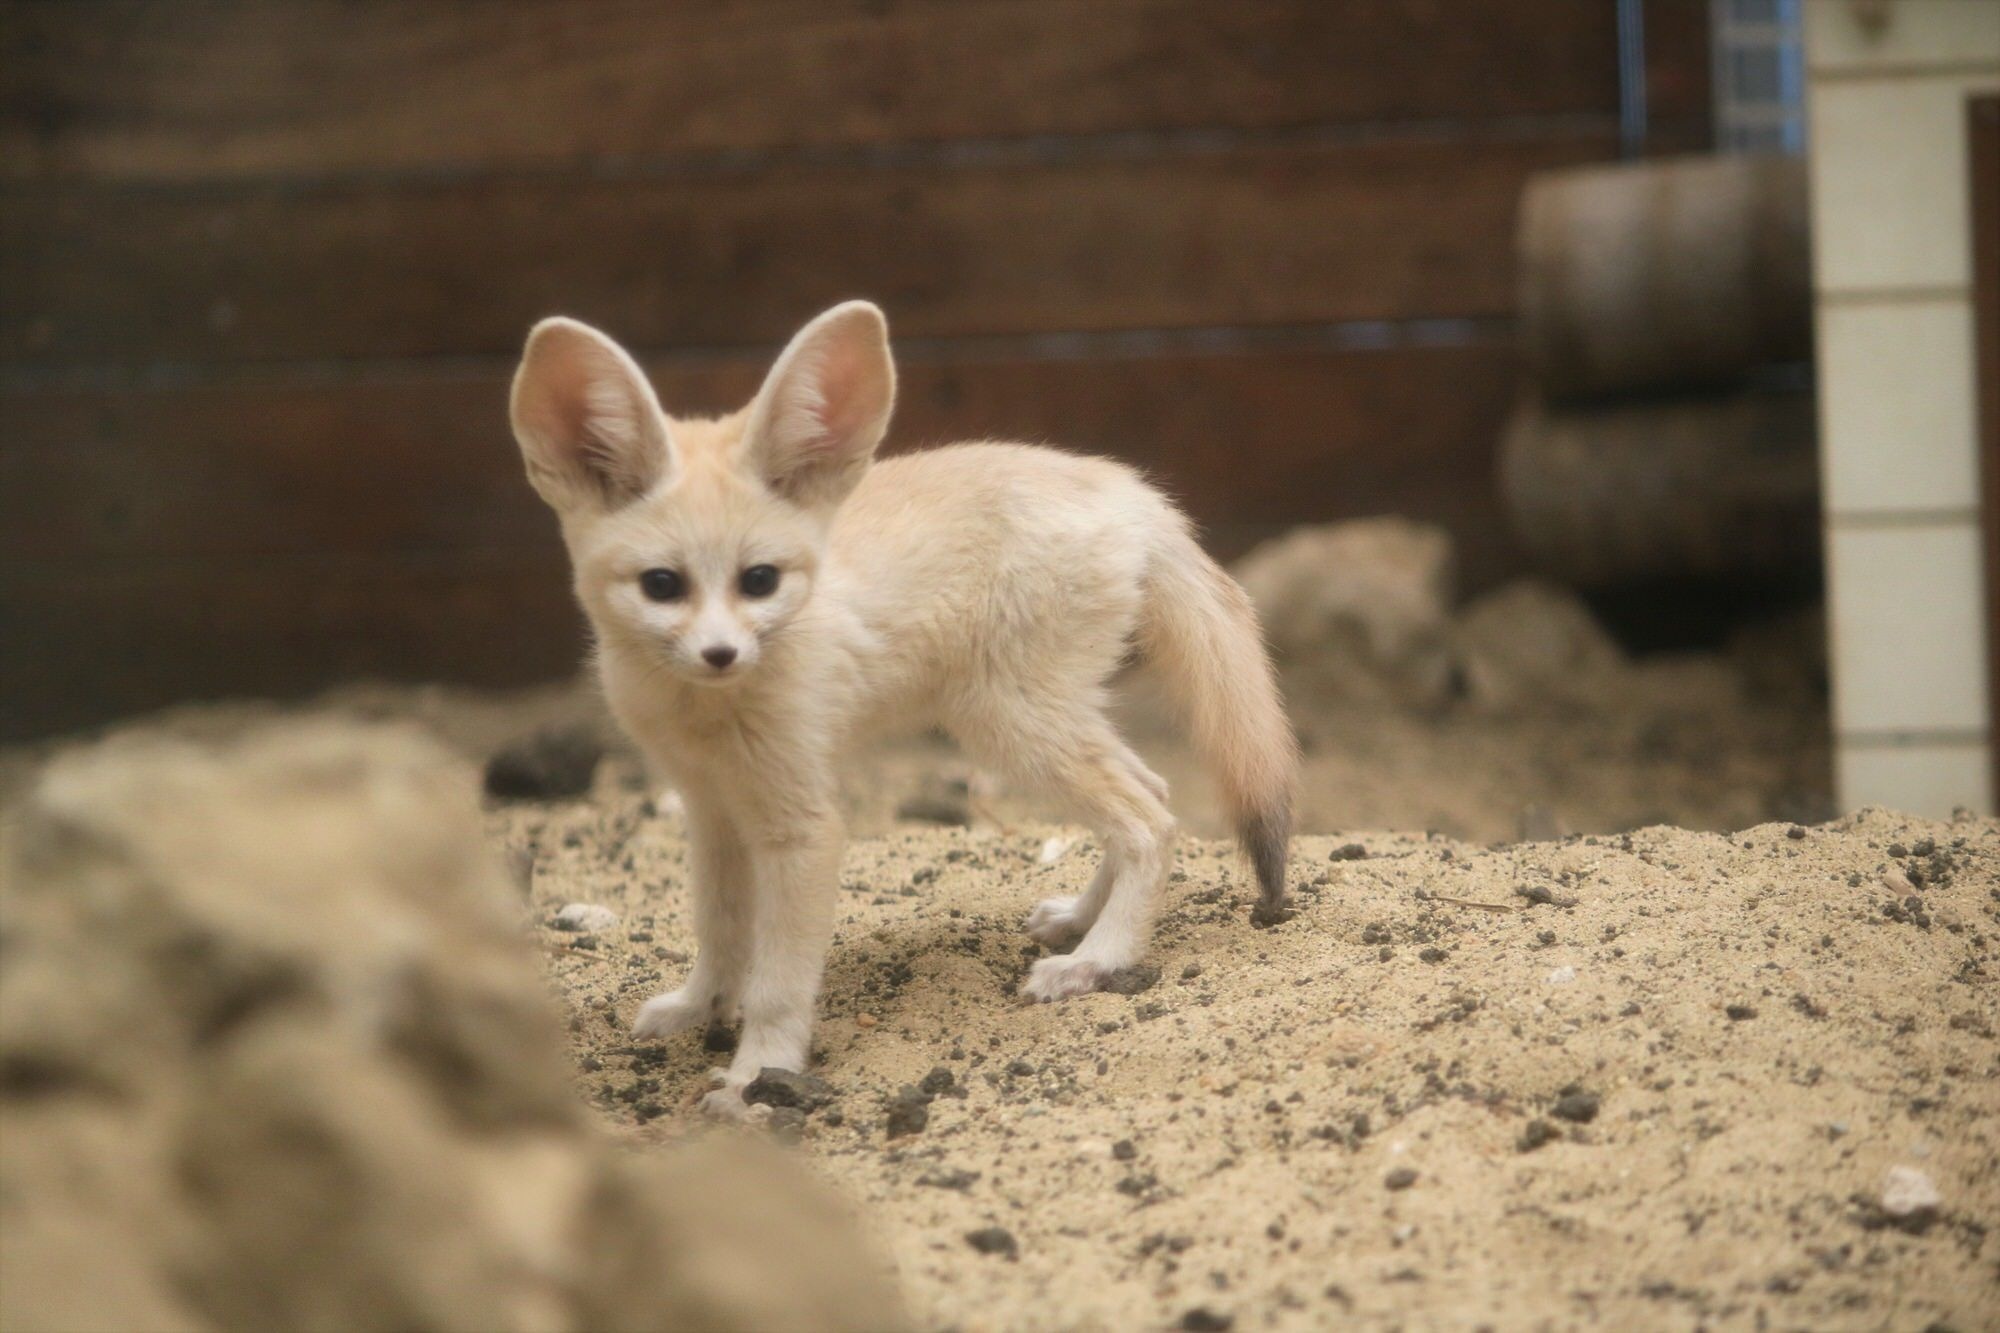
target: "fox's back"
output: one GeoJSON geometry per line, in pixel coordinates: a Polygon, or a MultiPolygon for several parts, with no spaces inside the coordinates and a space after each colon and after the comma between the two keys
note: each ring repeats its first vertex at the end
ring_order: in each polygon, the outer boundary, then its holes
{"type": "Polygon", "coordinates": [[[1029,444],[977,443],[945,446],[876,462],[837,516],[828,553],[829,572],[843,600],[878,637],[883,651],[911,674],[952,678],[1008,670],[1032,672],[1046,654],[1101,653],[1106,642],[1127,639],[1139,613],[1148,562],[1184,529],[1184,520],[1168,501],[1125,465],[1029,444]]]}

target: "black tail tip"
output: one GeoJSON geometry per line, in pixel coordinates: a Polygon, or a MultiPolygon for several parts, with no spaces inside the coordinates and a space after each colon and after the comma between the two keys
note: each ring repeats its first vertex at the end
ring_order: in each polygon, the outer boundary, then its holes
{"type": "Polygon", "coordinates": [[[1290,811],[1282,808],[1257,813],[1244,818],[1239,827],[1239,838],[1250,860],[1260,891],[1260,897],[1251,914],[1252,925],[1267,927],[1280,924],[1295,915],[1286,894],[1285,877],[1289,849],[1290,811]]]}

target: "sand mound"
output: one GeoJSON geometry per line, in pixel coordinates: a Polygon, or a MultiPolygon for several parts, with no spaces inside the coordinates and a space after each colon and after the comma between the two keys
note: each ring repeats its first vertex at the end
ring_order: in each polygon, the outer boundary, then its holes
{"type": "MultiPolygon", "coordinates": [[[[2000,823],[1929,824],[1868,811],[1819,828],[1766,825],[1731,836],[1666,829],[1484,849],[1421,835],[1298,840],[1299,918],[1271,932],[1249,928],[1246,878],[1223,844],[1185,844],[1146,975],[1133,991],[1034,1008],[1011,994],[1037,950],[1018,929],[1034,900],[1082,888],[1095,859],[1085,843],[1044,864],[1049,828],[902,829],[852,848],[818,1036],[833,1103],[803,1118],[804,1151],[883,1225],[921,1325],[973,1329],[1233,1327],[1996,1327],[1995,1227],[2000,1220],[2000,959],[2000,823]]],[[[643,998],[679,977],[691,948],[679,825],[633,797],[494,813],[494,834],[531,861],[537,919],[579,899],[614,909],[620,923],[592,934],[543,930],[587,1085],[606,1118],[641,1142],[678,1137],[713,1056],[697,1037],[633,1045],[624,1027],[643,998]]]]}
{"type": "Polygon", "coordinates": [[[875,1329],[900,1323],[889,1292],[840,1209],[767,1150],[720,1142],[661,1158],[637,1158],[610,1145],[579,1104],[545,984],[520,936],[520,895],[481,834],[469,767],[413,732],[313,724],[261,727],[221,744],[168,735],[132,736],[58,758],[11,818],[0,874],[0,1325],[16,1330],[199,1329],[875,1329]]]}

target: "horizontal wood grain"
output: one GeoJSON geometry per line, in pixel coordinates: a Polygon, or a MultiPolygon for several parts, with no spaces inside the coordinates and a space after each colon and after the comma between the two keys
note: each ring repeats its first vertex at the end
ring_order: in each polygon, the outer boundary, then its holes
{"type": "Polygon", "coordinates": [[[1531,171],[1606,157],[1607,134],[1549,137],[1288,144],[1118,160],[877,169],[823,168],[624,179],[518,180],[299,188],[266,186],[116,193],[60,187],[0,193],[0,358],[32,363],[314,359],[512,352],[533,319],[559,311],[599,323],[637,347],[750,345],[783,337],[820,307],[860,294],[879,301],[901,337],[1482,315],[1509,311],[1513,301],[1513,228],[1517,194],[1531,171]]]}
{"type": "MultiPolygon", "coordinates": [[[[525,482],[505,420],[506,366],[480,373],[332,383],[214,385],[169,389],[7,391],[0,398],[10,437],[0,451],[0,553],[14,568],[86,561],[557,549],[554,525],[525,482]]],[[[1491,476],[1462,468],[1487,456],[1514,377],[1511,350],[1492,342],[1456,347],[1034,359],[906,359],[890,449],[968,438],[1020,438],[1117,456],[1147,467],[1204,522],[1264,526],[1401,507],[1462,520],[1491,506],[1491,476]]],[[[669,410],[694,415],[735,408],[755,390],[765,362],[746,358],[699,364],[656,362],[654,376],[669,410]]]]}
{"type": "MultiPolygon", "coordinates": [[[[41,734],[180,698],[298,694],[353,675],[511,685],[571,671],[581,651],[554,525],[526,485],[504,423],[505,367],[488,374],[362,382],[0,394],[10,433],[0,451],[0,700],[0,735],[41,734]]],[[[1513,354],[1503,343],[1453,347],[1077,358],[911,359],[904,364],[894,448],[986,435],[1055,442],[1140,463],[1205,525],[1210,547],[1226,558],[1293,524],[1389,511],[1443,523],[1458,538],[1468,586],[1484,587],[1518,568],[1493,492],[1494,426],[1515,389],[1513,354]]],[[[755,388],[761,361],[656,365],[663,398],[684,413],[728,408],[755,388]]]]}
{"type": "Polygon", "coordinates": [[[174,702],[247,696],[291,698],[361,677],[502,687],[554,680],[578,669],[584,641],[562,568],[547,561],[470,556],[423,560],[404,555],[347,559],[139,563],[38,578],[0,572],[0,636],[10,647],[0,655],[0,740],[48,735],[174,702]]]}
{"type": "MultiPolygon", "coordinates": [[[[1180,0],[734,0],[733,4],[606,0],[5,0],[0,35],[0,178],[182,179],[564,166],[587,162],[980,139],[1201,129],[1257,130],[1339,122],[1610,113],[1617,105],[1613,5],[1592,0],[1404,0],[1362,3],[1180,0]]],[[[1674,81],[1655,78],[1656,98],[1672,96],[1674,81]]]]}

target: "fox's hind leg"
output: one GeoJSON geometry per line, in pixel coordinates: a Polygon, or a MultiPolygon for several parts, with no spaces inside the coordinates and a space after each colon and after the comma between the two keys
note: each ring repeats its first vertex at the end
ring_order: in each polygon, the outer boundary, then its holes
{"type": "MultiPolygon", "coordinates": [[[[1110,855],[1107,850],[1087,890],[1079,895],[1045,899],[1031,911],[1026,924],[1027,934],[1050,948],[1066,948],[1087,933],[1101,913],[1121,866],[1120,858],[1110,855]]],[[[1121,741],[1118,745],[1120,763],[1164,805],[1168,795],[1167,783],[1150,769],[1121,741]]]]}
{"type": "Polygon", "coordinates": [[[1145,948],[1154,905],[1170,867],[1175,825],[1163,799],[1165,784],[1132,753],[1097,707],[1082,705],[1031,710],[1014,707],[1001,716],[958,723],[961,742],[1017,779],[1046,790],[1094,829],[1105,857],[1088,891],[1074,899],[1052,899],[1037,907],[1029,930],[1046,943],[1083,935],[1073,952],[1038,960],[1022,987],[1022,994],[1045,1001],[1097,990],[1111,974],[1137,962],[1145,948]]]}

